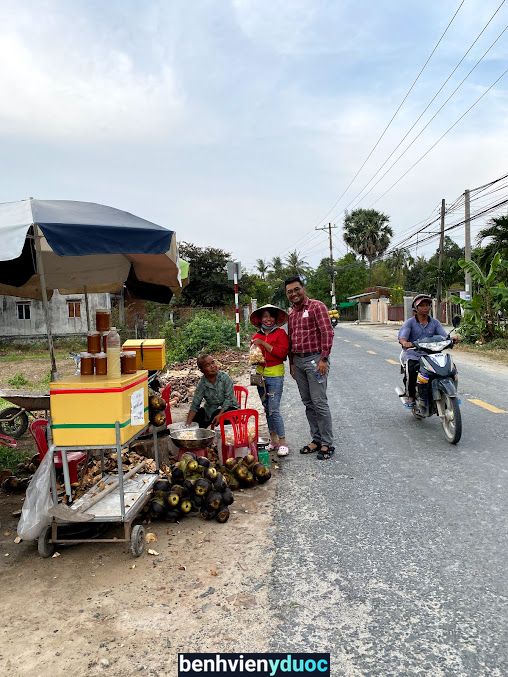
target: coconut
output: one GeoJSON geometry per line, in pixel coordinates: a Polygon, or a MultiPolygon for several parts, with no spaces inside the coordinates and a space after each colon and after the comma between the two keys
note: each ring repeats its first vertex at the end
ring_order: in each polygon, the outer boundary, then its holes
{"type": "Polygon", "coordinates": [[[223,523],[227,522],[230,516],[230,512],[228,508],[223,506],[217,514],[216,517],[217,522],[222,523],[223,523]]]}

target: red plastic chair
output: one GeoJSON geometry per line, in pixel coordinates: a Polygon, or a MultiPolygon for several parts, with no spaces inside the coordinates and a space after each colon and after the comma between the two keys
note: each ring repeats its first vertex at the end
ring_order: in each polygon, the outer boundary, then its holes
{"type": "MultiPolygon", "coordinates": [[[[48,423],[47,419],[37,419],[32,421],[29,427],[30,432],[35,441],[38,451],[41,462],[48,451],[48,444],[46,435],[48,423]]],[[[67,458],[69,469],[69,475],[71,484],[78,483],[78,465],[87,458],[87,454],[83,452],[67,452],[67,458]]],[[[62,461],[61,454],[59,451],[54,457],[55,468],[62,468],[62,461]]]]}
{"type": "Polygon", "coordinates": [[[247,388],[243,386],[239,385],[234,385],[234,394],[236,398],[241,409],[246,409],[249,392],[247,388]]]}
{"type": "Polygon", "coordinates": [[[249,447],[250,451],[258,461],[257,449],[258,437],[258,424],[259,416],[257,410],[253,409],[238,409],[223,414],[219,419],[222,444],[222,457],[223,462],[230,457],[235,457],[235,449],[242,447],[249,447]],[[225,427],[226,421],[232,425],[234,440],[234,444],[226,444],[225,427]],[[253,417],[255,424],[255,437],[253,441],[249,441],[249,436],[248,423],[253,417]]]}
{"type": "Polygon", "coordinates": [[[166,425],[172,424],[172,417],[170,405],[171,387],[170,383],[164,387],[161,393],[161,397],[166,403],[165,415],[166,419],[166,425]]]}

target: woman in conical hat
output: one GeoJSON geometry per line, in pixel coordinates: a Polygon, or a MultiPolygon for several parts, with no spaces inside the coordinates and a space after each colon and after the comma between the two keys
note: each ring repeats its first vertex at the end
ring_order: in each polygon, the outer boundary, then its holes
{"type": "Polygon", "coordinates": [[[259,308],[250,315],[250,322],[259,329],[252,339],[252,345],[259,347],[263,355],[264,363],[257,366],[257,373],[263,376],[264,386],[258,386],[258,390],[266,415],[271,441],[268,447],[269,450],[276,450],[279,457],[287,456],[289,452],[285,437],[285,427],[280,411],[280,405],[283,389],[285,368],[284,363],[287,357],[289,349],[289,341],[287,333],[282,327],[287,323],[288,316],[284,309],[268,304],[259,308]]]}

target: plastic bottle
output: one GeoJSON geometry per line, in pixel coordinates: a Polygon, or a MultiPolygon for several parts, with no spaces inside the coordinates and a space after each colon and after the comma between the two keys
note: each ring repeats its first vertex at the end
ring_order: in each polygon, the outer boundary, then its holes
{"type": "Polygon", "coordinates": [[[121,374],[120,351],[121,353],[121,339],[115,327],[111,327],[110,331],[107,335],[107,374],[109,378],[120,378],[121,374]]]}
{"type": "Polygon", "coordinates": [[[321,373],[318,368],[318,365],[314,359],[310,361],[314,369],[314,374],[316,379],[318,383],[323,383],[325,380],[325,376],[321,374],[321,373]]]}

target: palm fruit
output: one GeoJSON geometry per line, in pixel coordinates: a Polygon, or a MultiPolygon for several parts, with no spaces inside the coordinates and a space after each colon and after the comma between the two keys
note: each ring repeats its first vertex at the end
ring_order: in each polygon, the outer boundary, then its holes
{"type": "Polygon", "coordinates": [[[156,394],[152,394],[149,398],[149,406],[150,410],[159,411],[163,411],[166,407],[166,403],[161,396],[156,394]]]}
{"type": "Polygon", "coordinates": [[[230,512],[228,508],[229,507],[222,507],[218,513],[217,512],[216,518],[217,522],[222,523],[223,523],[227,522],[230,516],[230,512]]]}
{"type": "Polygon", "coordinates": [[[235,467],[237,463],[237,459],[235,458],[228,458],[225,463],[225,467],[229,470],[233,470],[235,467]]]}
{"type": "Polygon", "coordinates": [[[161,478],[156,481],[153,486],[153,491],[156,492],[162,491],[165,492],[169,492],[171,485],[168,479],[164,478],[161,478]]]}
{"type": "Polygon", "coordinates": [[[234,502],[234,498],[232,490],[228,486],[222,494],[222,501],[225,506],[229,506],[230,505],[234,502]]]}
{"type": "Polygon", "coordinates": [[[164,425],[166,420],[164,412],[162,412],[158,411],[154,413],[150,413],[149,419],[152,424],[157,427],[160,427],[164,425]]]}
{"type": "Polygon", "coordinates": [[[213,489],[221,493],[227,488],[227,484],[221,472],[217,473],[217,477],[213,483],[213,489]]]}
{"type": "Polygon", "coordinates": [[[263,484],[268,481],[271,477],[271,471],[268,469],[266,469],[266,474],[257,477],[258,484],[263,484]]]}
{"type": "Polygon", "coordinates": [[[204,457],[198,457],[197,460],[198,464],[204,468],[209,468],[210,466],[210,461],[208,458],[204,457]]]}
{"type": "Polygon", "coordinates": [[[172,492],[168,494],[167,499],[168,506],[171,508],[176,508],[180,502],[180,496],[176,493],[172,492]]]}
{"type": "Polygon", "coordinates": [[[213,491],[208,494],[207,499],[208,509],[218,510],[222,503],[222,495],[218,492],[213,491]]]}
{"type": "Polygon", "coordinates": [[[210,467],[205,470],[204,475],[206,478],[213,482],[217,477],[217,471],[214,467],[210,467]]]}
{"type": "Polygon", "coordinates": [[[199,466],[198,461],[194,459],[190,459],[187,464],[186,469],[187,474],[195,473],[198,470],[199,466]]]}
{"type": "Polygon", "coordinates": [[[236,476],[232,474],[229,474],[224,476],[228,485],[233,491],[239,489],[240,485],[238,480],[236,476]]]}
{"type": "Polygon", "coordinates": [[[242,463],[238,463],[235,467],[234,469],[234,473],[238,480],[242,481],[246,479],[249,473],[249,471],[247,467],[242,463]]]}
{"type": "Polygon", "coordinates": [[[211,483],[206,479],[202,478],[197,480],[194,487],[194,492],[196,496],[204,496],[209,492],[211,487],[211,483]]]}
{"type": "Polygon", "coordinates": [[[251,454],[247,454],[243,459],[243,463],[247,466],[249,467],[255,463],[256,461],[255,457],[251,454]]]}
{"type": "Polygon", "coordinates": [[[247,474],[245,478],[241,480],[241,482],[244,486],[248,487],[252,487],[256,484],[256,479],[251,471],[247,471],[247,474]]]}
{"type": "Polygon", "coordinates": [[[175,483],[179,484],[183,483],[185,478],[183,472],[179,467],[175,466],[172,469],[172,481],[175,483]]]}
{"type": "Polygon", "coordinates": [[[184,514],[188,514],[192,509],[192,503],[189,498],[188,500],[187,498],[182,500],[179,507],[180,507],[180,511],[184,514]]]}
{"type": "Polygon", "coordinates": [[[268,470],[263,464],[259,463],[255,463],[252,467],[251,470],[257,479],[261,476],[264,476],[268,470]]]}
{"type": "Polygon", "coordinates": [[[164,514],[166,510],[164,500],[159,497],[154,497],[151,502],[150,506],[152,513],[156,516],[160,516],[164,514]]]}
{"type": "Polygon", "coordinates": [[[170,522],[175,522],[179,521],[180,517],[180,512],[177,510],[168,510],[165,516],[165,519],[170,522]]]}

